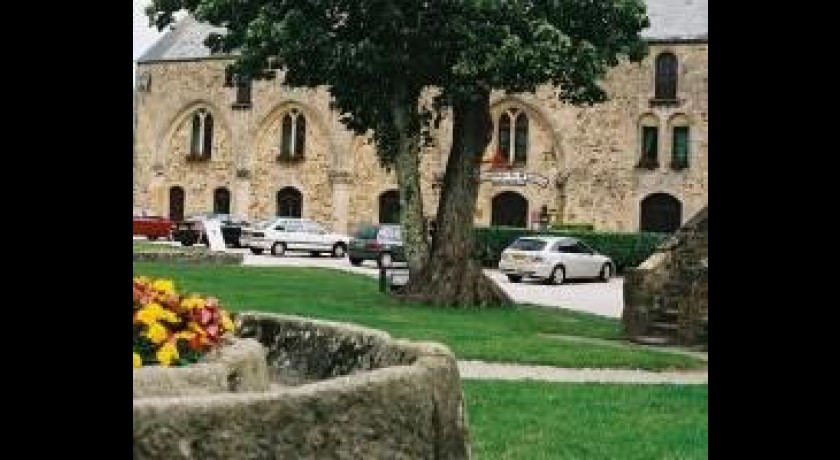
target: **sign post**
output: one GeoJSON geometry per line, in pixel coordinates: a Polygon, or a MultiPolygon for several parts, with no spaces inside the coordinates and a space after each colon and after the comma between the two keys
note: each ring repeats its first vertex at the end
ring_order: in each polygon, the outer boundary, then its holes
{"type": "Polygon", "coordinates": [[[203,223],[204,230],[206,235],[210,251],[217,252],[225,252],[225,245],[221,230],[221,225],[219,221],[215,220],[204,220],[203,223]]]}

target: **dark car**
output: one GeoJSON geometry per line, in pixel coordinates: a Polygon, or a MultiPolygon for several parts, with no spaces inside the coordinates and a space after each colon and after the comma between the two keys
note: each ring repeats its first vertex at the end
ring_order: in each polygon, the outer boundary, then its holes
{"type": "Polygon", "coordinates": [[[223,239],[226,245],[237,248],[241,247],[240,239],[242,231],[242,227],[247,225],[246,221],[240,219],[236,219],[226,214],[205,214],[191,217],[183,221],[178,223],[172,233],[172,239],[179,242],[185,246],[191,246],[194,244],[207,244],[207,240],[202,223],[207,220],[215,220],[219,221],[223,239]]]}
{"type": "Polygon", "coordinates": [[[399,225],[369,225],[363,227],[356,232],[350,242],[348,250],[348,258],[351,264],[355,266],[361,265],[363,261],[368,260],[376,261],[379,267],[390,267],[395,262],[406,262],[405,254],[399,225]]]}

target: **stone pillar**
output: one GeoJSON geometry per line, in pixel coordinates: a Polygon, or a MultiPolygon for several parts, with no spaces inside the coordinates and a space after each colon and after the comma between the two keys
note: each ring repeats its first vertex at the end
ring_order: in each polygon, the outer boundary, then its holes
{"type": "Polygon", "coordinates": [[[349,224],[348,220],[350,200],[350,186],[353,182],[351,173],[347,171],[333,171],[329,173],[329,177],[332,189],[333,230],[338,233],[347,233],[349,230],[348,226],[349,224]]]}
{"type": "Polygon", "coordinates": [[[231,112],[231,146],[234,157],[234,166],[235,170],[232,191],[231,215],[251,220],[263,217],[250,215],[251,190],[250,183],[252,169],[251,164],[251,133],[252,109],[250,105],[233,105],[231,112]]]}
{"type": "Polygon", "coordinates": [[[147,201],[143,204],[153,212],[162,216],[169,217],[168,190],[165,183],[163,168],[162,164],[157,163],[152,166],[149,176],[148,188],[145,192],[147,201]]]}

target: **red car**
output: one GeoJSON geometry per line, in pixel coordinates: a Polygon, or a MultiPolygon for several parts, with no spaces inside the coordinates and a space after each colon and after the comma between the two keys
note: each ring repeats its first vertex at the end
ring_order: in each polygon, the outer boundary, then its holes
{"type": "Polygon", "coordinates": [[[148,214],[144,212],[142,213],[135,213],[133,219],[133,236],[144,236],[151,240],[155,240],[159,238],[170,238],[174,223],[167,218],[148,214]]]}

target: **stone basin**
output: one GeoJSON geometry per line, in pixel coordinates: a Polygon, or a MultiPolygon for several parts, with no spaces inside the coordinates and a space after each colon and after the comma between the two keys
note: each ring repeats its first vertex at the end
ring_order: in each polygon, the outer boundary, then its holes
{"type": "MultiPolygon", "coordinates": [[[[167,384],[154,384],[154,375],[134,372],[143,381],[139,387],[155,390],[137,392],[139,382],[135,381],[133,436],[134,459],[470,459],[469,438],[461,386],[455,356],[441,344],[397,340],[379,330],[294,316],[262,313],[243,313],[236,316],[238,342],[211,374],[209,388],[186,390],[198,380],[184,377],[166,377],[167,384]],[[265,370],[253,361],[264,352],[265,370]]],[[[185,371],[181,369],[154,369],[158,371],[185,371]]]]}

